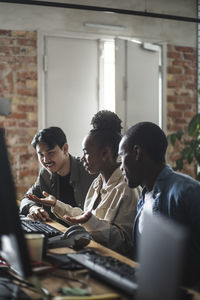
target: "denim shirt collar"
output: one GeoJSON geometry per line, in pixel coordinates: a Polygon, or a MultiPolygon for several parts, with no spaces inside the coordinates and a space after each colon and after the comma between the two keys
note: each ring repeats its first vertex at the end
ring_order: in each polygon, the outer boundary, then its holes
{"type": "MultiPolygon", "coordinates": [[[[170,176],[173,172],[172,168],[170,166],[166,165],[162,170],[158,176],[154,184],[152,192],[153,192],[152,195],[154,199],[153,211],[155,211],[159,210],[159,205],[160,205],[159,201],[161,193],[163,190],[165,183],[166,177],[170,176]]],[[[147,191],[146,187],[145,189],[144,187],[142,191],[142,196],[140,201],[138,205],[138,211],[143,206],[144,202],[145,194],[147,191]]]]}

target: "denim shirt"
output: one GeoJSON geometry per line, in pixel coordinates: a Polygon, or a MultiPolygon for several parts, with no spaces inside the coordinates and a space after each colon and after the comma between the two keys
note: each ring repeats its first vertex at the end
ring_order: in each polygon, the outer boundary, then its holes
{"type": "MultiPolygon", "coordinates": [[[[196,266],[195,270],[199,268],[199,281],[200,279],[200,183],[192,178],[186,175],[173,171],[171,167],[165,166],[157,178],[153,187],[153,196],[154,200],[153,205],[153,214],[162,214],[177,221],[182,224],[186,226],[189,230],[190,235],[189,236],[188,264],[192,267],[196,266]]],[[[135,220],[133,234],[133,240],[135,246],[136,244],[136,240],[138,236],[137,227],[138,220],[142,209],[144,204],[144,200],[146,191],[145,187],[142,192],[142,195],[138,204],[138,208],[137,213],[135,220]]]]}

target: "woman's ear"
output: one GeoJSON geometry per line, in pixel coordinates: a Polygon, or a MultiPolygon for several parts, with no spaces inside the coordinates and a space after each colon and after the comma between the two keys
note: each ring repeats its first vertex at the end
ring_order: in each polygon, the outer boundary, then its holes
{"type": "Polygon", "coordinates": [[[113,158],[112,152],[110,147],[107,146],[103,148],[102,151],[102,158],[104,161],[111,158],[112,156],[113,158]]]}

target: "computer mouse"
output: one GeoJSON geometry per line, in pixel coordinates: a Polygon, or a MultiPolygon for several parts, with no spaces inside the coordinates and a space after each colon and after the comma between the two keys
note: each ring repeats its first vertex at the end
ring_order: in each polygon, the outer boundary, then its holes
{"type": "Polygon", "coordinates": [[[48,239],[48,248],[68,247],[71,247],[77,250],[83,248],[89,244],[91,240],[92,239],[90,234],[83,226],[79,225],[72,225],[61,235],[53,237],[48,239]]]}

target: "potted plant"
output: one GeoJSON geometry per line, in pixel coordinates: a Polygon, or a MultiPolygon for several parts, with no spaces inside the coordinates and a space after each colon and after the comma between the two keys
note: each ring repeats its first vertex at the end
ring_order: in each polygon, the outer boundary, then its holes
{"type": "Polygon", "coordinates": [[[189,124],[187,131],[179,130],[176,132],[168,135],[168,142],[175,146],[176,141],[182,142],[184,146],[181,151],[180,153],[180,157],[176,160],[176,164],[174,168],[176,170],[183,170],[185,161],[189,164],[195,162],[197,166],[197,172],[196,179],[200,181],[200,128],[200,113],[197,113],[192,119],[189,124]],[[190,138],[185,138],[186,134],[190,138]]]}

